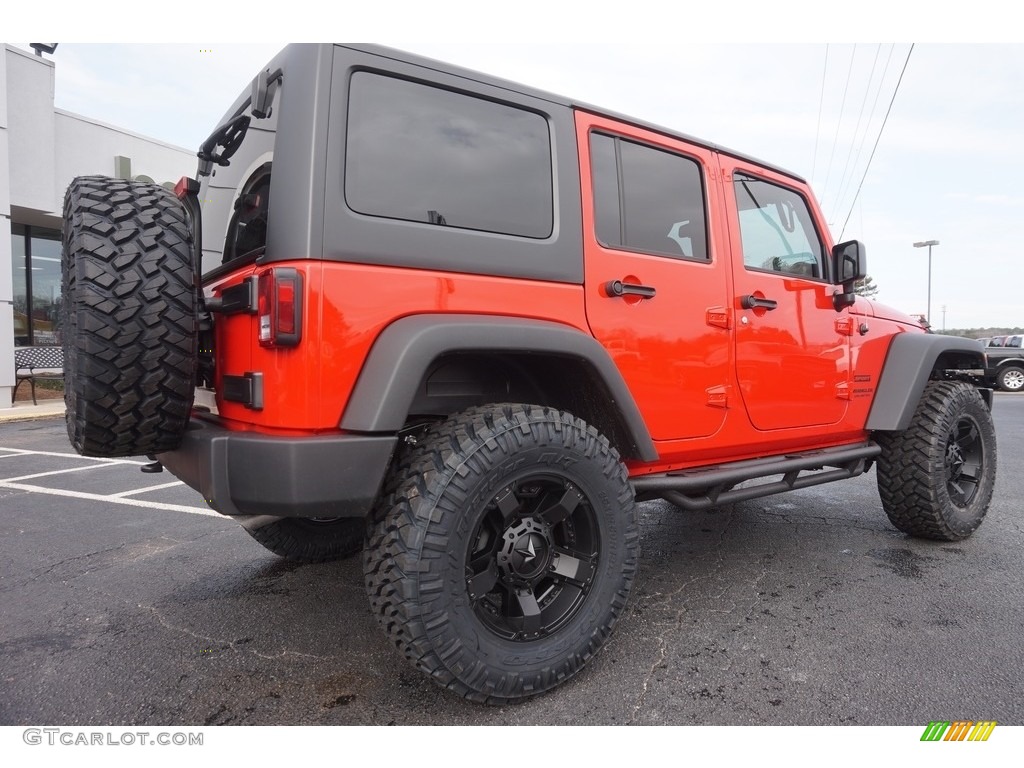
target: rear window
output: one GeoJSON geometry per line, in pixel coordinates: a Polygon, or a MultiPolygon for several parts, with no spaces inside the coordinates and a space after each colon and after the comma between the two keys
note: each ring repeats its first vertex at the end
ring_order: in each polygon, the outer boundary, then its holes
{"type": "Polygon", "coordinates": [[[695,160],[657,148],[594,132],[591,136],[591,165],[595,206],[595,227],[598,240],[605,246],[679,258],[708,260],[706,210],[703,179],[700,166],[695,160]]]}
{"type": "Polygon", "coordinates": [[[246,182],[233,205],[233,210],[229,223],[222,260],[222,264],[226,264],[238,258],[249,257],[253,258],[265,248],[267,241],[269,214],[270,184],[271,163],[267,162],[259,168],[246,182]]]}
{"type": "Polygon", "coordinates": [[[548,121],[542,115],[498,102],[396,78],[358,71],[351,77],[344,189],[347,205],[357,213],[421,223],[541,239],[551,236],[553,229],[552,154],[548,121]]]}

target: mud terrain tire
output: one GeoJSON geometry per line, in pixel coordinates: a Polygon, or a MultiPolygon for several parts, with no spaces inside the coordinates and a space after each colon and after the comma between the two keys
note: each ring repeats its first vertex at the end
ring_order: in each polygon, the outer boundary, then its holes
{"type": "Polygon", "coordinates": [[[877,482],[884,509],[895,527],[912,536],[936,540],[953,541],[968,538],[980,525],[988,509],[993,491],[996,469],[996,436],[991,414],[975,388],[963,382],[930,382],[924,390],[909,428],[902,432],[875,433],[883,450],[878,460],[877,482]]]}
{"type": "Polygon", "coordinates": [[[159,453],[178,447],[192,407],[197,357],[196,291],[191,230],[184,207],[170,191],[155,185],[96,176],[75,178],[65,194],[62,271],[62,343],[64,347],[66,420],[70,443],[85,456],[114,457],[159,453]]]}
{"type": "Polygon", "coordinates": [[[532,405],[500,404],[469,409],[430,429],[393,469],[371,518],[364,558],[364,574],[373,614],[405,657],[439,684],[470,700],[497,705],[545,692],[578,672],[606,641],[625,606],[637,569],[639,538],[633,492],[618,454],[593,427],[565,412],[532,405]]]}

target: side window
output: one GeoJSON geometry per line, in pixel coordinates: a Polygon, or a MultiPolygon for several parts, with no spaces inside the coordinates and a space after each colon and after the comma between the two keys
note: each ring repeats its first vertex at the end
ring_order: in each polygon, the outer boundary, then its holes
{"type": "Polygon", "coordinates": [[[708,260],[706,209],[701,168],[696,161],[673,153],[621,139],[595,133],[590,136],[596,236],[603,245],[678,258],[708,260]]]}
{"type": "Polygon", "coordinates": [[[744,264],[749,269],[778,272],[819,279],[825,278],[825,259],[824,248],[815,228],[811,214],[804,198],[793,190],[758,178],[737,173],[733,177],[737,205],[744,264]]]}
{"type": "Polygon", "coordinates": [[[552,156],[548,121],[539,114],[436,87],[360,71],[351,77],[346,154],[345,196],[348,205],[356,212],[375,216],[541,239],[549,237],[553,230],[552,156]]]}
{"type": "Polygon", "coordinates": [[[271,163],[265,163],[245,182],[239,195],[235,201],[229,224],[223,252],[222,263],[226,264],[234,259],[249,255],[266,246],[269,215],[269,207],[271,163]]]}
{"type": "Polygon", "coordinates": [[[1021,348],[1022,344],[1022,336],[1012,336],[1009,341],[1007,345],[1008,347],[1017,348],[1021,348]]]}

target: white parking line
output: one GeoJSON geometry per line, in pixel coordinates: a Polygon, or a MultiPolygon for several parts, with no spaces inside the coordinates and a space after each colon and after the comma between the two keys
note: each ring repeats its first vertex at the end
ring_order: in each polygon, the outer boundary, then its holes
{"type": "Polygon", "coordinates": [[[183,481],[175,481],[157,485],[131,490],[109,495],[109,498],[121,498],[125,497],[149,492],[172,487],[184,485],[183,481]]]}
{"type": "Polygon", "coordinates": [[[118,459],[94,457],[83,456],[76,453],[67,453],[40,451],[3,447],[0,447],[0,451],[4,451],[9,452],[9,455],[35,455],[53,457],[69,458],[88,461],[125,464],[134,465],[143,465],[151,462],[146,461],[136,461],[128,459],[118,459]]]}
{"type": "Polygon", "coordinates": [[[219,513],[207,508],[132,499],[127,497],[152,491],[183,485],[181,480],[107,495],[45,487],[21,482],[27,480],[106,467],[142,465],[149,463],[127,459],[116,459],[81,456],[75,453],[63,453],[0,447],[0,458],[39,456],[64,458],[95,462],[87,465],[31,474],[12,478],[0,479],[0,489],[20,490],[26,492],[103,502],[128,506],[183,512],[215,517],[225,517],[219,513]]]}
{"type": "Polygon", "coordinates": [[[184,512],[188,513],[223,518],[227,519],[219,513],[209,509],[157,502],[142,501],[118,496],[110,496],[77,491],[49,488],[0,480],[0,489],[20,490],[32,493],[36,493],[110,503],[145,508],[184,512]]]}
{"type": "Polygon", "coordinates": [[[16,482],[43,477],[68,473],[85,471],[102,468],[122,466],[122,463],[108,462],[110,463],[95,464],[79,467],[44,472],[3,479],[6,482],[16,482]]]}

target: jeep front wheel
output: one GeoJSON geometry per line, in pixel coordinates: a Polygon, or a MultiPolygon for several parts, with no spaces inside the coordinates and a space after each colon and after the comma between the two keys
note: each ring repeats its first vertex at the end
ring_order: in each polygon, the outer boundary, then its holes
{"type": "Polygon", "coordinates": [[[923,538],[951,541],[967,538],[980,526],[988,509],[993,491],[996,469],[996,436],[991,414],[975,388],[963,382],[930,382],[926,387],[908,429],[902,432],[877,433],[876,437],[883,450],[878,460],[877,482],[884,509],[893,525],[907,534],[923,538]]]}
{"type": "Polygon", "coordinates": [[[429,430],[392,471],[381,500],[374,511],[364,557],[366,583],[373,613],[406,658],[438,683],[475,702],[502,703],[544,692],[578,672],[609,636],[626,603],[637,567],[638,533],[633,493],[620,457],[601,434],[570,414],[537,406],[504,404],[470,409],[429,430]]]}
{"type": "Polygon", "coordinates": [[[197,297],[191,229],[183,206],[171,192],[159,186],[97,176],[74,178],[64,197],[61,330],[64,353],[66,420],[70,442],[83,456],[114,457],[157,453],[176,449],[187,425],[193,400],[197,357],[197,297]]]}
{"type": "Polygon", "coordinates": [[[997,382],[1000,388],[1005,391],[1014,392],[1018,392],[1024,389],[1024,368],[1010,365],[1001,370],[997,377],[997,382]]]}

